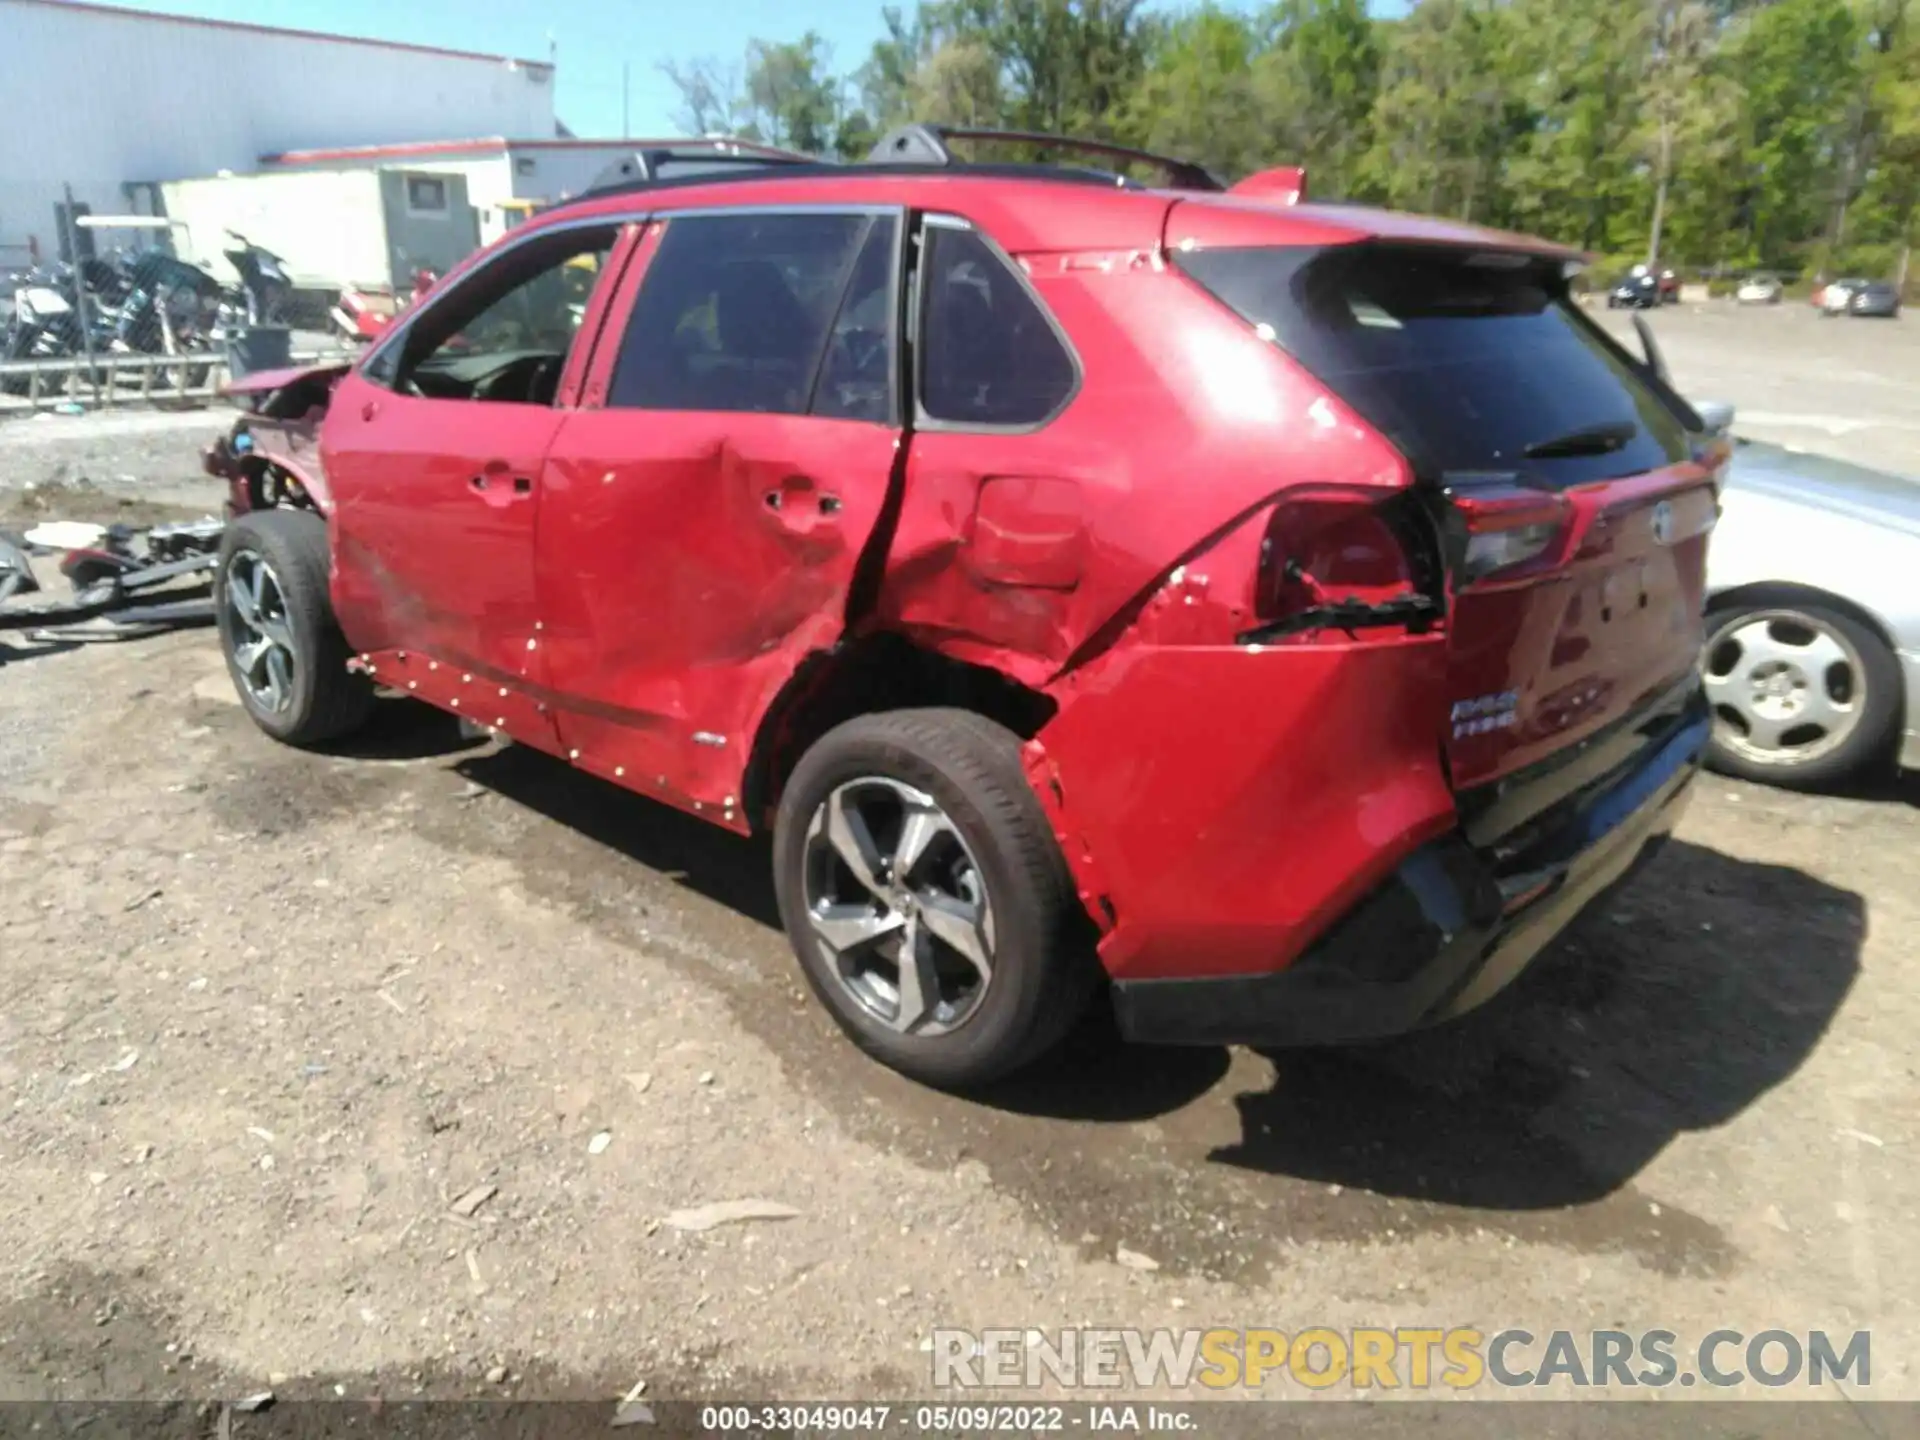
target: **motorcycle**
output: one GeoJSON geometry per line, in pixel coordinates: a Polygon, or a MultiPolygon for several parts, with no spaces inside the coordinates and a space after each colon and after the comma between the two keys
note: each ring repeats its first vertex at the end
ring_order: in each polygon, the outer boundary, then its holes
{"type": "MultiPolygon", "coordinates": [[[[156,249],[137,256],[129,267],[129,290],[114,315],[114,329],[109,348],[120,353],[183,355],[212,351],[220,328],[218,311],[223,291],[218,281],[203,269],[156,249]]],[[[180,382],[185,389],[205,385],[212,369],[210,362],[182,367],[180,382]]]]}
{"type": "MultiPolygon", "coordinates": [[[[59,359],[82,355],[86,349],[78,292],[78,278],[72,266],[64,263],[11,276],[15,289],[14,312],[0,341],[0,358],[9,361],[31,361],[59,359]]],[[[29,379],[23,375],[9,375],[0,380],[0,390],[17,395],[30,393],[29,379]]],[[[102,329],[102,318],[97,312],[89,317],[97,344],[103,348],[107,338],[102,329]]]]}
{"type": "Polygon", "coordinates": [[[294,288],[281,257],[230,229],[226,234],[238,244],[221,252],[240,277],[239,301],[228,300],[243,316],[248,327],[283,323],[287,304],[294,288]]]}

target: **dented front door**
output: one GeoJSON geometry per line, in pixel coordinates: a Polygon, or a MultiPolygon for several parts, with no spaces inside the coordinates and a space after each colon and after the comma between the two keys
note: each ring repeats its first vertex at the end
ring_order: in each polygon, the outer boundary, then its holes
{"type": "Polygon", "coordinates": [[[847,270],[826,294],[789,255],[768,271],[751,252],[719,279],[691,258],[696,249],[724,270],[730,236],[710,230],[667,250],[675,220],[648,235],[636,260],[640,296],[617,306],[589,377],[584,407],[568,417],[549,455],[544,481],[537,557],[547,673],[563,744],[581,767],[744,829],[740,782],[759,722],[802,659],[840,638],[855,566],[882,513],[901,441],[892,392],[893,217],[858,215],[847,270]],[[644,286],[717,286],[720,317],[644,286]],[[863,273],[869,289],[877,274],[882,294],[851,320],[881,315],[877,337],[848,322],[863,273]],[[788,338],[804,317],[788,301],[835,322],[832,332],[802,345],[788,338]],[[660,403],[707,399],[781,409],[698,409],[660,403]],[[860,388],[878,373],[881,394],[860,388]]]}

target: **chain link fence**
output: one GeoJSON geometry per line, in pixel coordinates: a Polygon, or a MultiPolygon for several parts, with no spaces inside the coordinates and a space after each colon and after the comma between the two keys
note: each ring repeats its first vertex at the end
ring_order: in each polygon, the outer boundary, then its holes
{"type": "Polygon", "coordinates": [[[94,215],[74,203],[60,207],[58,254],[46,255],[39,244],[8,246],[0,263],[0,412],[209,402],[230,374],[313,358],[339,349],[339,343],[319,329],[296,330],[295,323],[313,324],[270,255],[236,237],[227,257],[237,279],[222,280],[205,267],[180,257],[176,221],[144,215],[94,215]]]}

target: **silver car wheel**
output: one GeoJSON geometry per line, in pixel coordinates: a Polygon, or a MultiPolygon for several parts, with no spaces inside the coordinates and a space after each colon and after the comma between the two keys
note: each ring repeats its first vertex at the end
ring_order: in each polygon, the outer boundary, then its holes
{"type": "Polygon", "coordinates": [[[232,623],[232,661],[254,705],[269,713],[279,713],[292,704],[298,659],[291,624],[279,578],[265,558],[253,550],[237,550],[230,556],[224,579],[224,598],[232,623]]]}
{"type": "Polygon", "coordinates": [[[929,1038],[955,1030],[977,1012],[993,977],[994,917],[985,875],[956,825],[931,795],[889,778],[869,775],[839,785],[816,809],[806,831],[803,898],[814,939],[845,992],[872,1018],[898,1033],[929,1038]]]}
{"type": "Polygon", "coordinates": [[[1759,766],[1790,767],[1816,760],[1843,745],[1859,724],[1866,704],[1866,673],[1860,654],[1847,637],[1803,612],[1787,608],[1733,614],[1715,629],[1705,647],[1704,684],[1715,714],[1715,737],[1725,750],[1759,766]]]}

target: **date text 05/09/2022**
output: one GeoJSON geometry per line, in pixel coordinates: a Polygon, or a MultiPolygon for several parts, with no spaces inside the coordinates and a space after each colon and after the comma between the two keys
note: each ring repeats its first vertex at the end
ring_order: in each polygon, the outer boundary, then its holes
{"type": "Polygon", "coordinates": [[[988,1433],[1030,1434],[1077,1432],[1194,1434],[1200,1426],[1190,1407],[1132,1403],[1032,1404],[828,1404],[706,1405],[700,1409],[700,1429],[713,1434],[766,1432],[853,1433],[973,1434],[988,1433]]]}

